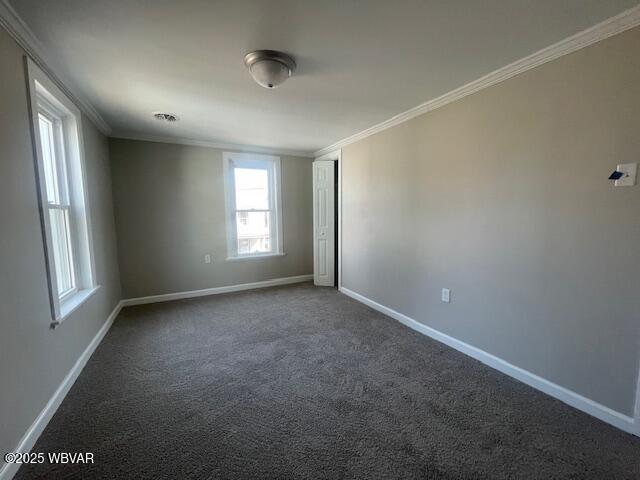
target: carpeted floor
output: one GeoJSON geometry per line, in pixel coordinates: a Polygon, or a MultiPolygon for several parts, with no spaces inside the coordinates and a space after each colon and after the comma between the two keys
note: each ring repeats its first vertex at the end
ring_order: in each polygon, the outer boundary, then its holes
{"type": "Polygon", "coordinates": [[[271,478],[390,479],[640,479],[640,440],[571,408],[414,331],[336,291],[304,284],[127,308],[120,315],[32,451],[37,452],[94,452],[95,465],[23,465],[16,478],[151,479],[267,479],[271,478]]]}

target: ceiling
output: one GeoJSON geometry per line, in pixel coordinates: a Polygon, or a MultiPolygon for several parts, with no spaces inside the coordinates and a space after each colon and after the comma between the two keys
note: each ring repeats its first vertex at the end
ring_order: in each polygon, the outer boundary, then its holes
{"type": "Polygon", "coordinates": [[[259,146],[311,152],[330,145],[582,30],[637,4],[637,0],[231,0],[66,0],[62,1],[10,0],[12,5],[82,96],[88,99],[118,136],[157,136],[259,146]],[[278,89],[268,90],[256,85],[243,65],[244,54],[255,49],[278,49],[294,55],[299,67],[295,75],[278,89]],[[152,119],[152,111],[168,111],[179,115],[180,121],[171,125],[152,119]]]}

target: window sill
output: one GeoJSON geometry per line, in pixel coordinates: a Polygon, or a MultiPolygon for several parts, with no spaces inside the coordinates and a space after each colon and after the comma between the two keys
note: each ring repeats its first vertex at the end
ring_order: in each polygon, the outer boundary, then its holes
{"type": "Polygon", "coordinates": [[[244,256],[232,257],[227,257],[226,261],[230,261],[232,262],[237,261],[254,260],[258,259],[278,257],[282,257],[286,255],[286,253],[267,253],[269,254],[248,255],[244,256]]]}
{"type": "Polygon", "coordinates": [[[52,322],[51,326],[54,328],[61,323],[75,311],[99,290],[100,285],[79,291],[64,301],[60,306],[60,317],[52,322]]]}

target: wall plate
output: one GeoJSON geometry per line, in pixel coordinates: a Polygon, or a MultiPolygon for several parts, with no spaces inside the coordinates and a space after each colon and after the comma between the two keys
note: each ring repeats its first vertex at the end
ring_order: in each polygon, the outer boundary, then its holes
{"type": "Polygon", "coordinates": [[[615,181],[615,186],[632,186],[636,184],[637,167],[637,163],[629,163],[627,164],[619,164],[616,169],[616,171],[624,173],[624,175],[619,179],[615,181]]]}
{"type": "Polygon", "coordinates": [[[442,288],[441,299],[442,302],[446,303],[450,303],[450,289],[446,288],[442,288]]]}

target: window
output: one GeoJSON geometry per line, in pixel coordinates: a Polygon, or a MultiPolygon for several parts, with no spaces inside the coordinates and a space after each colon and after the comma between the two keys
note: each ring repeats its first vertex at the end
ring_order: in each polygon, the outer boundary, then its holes
{"type": "Polygon", "coordinates": [[[70,101],[32,62],[28,61],[29,80],[39,196],[51,308],[54,325],[58,324],[96,290],[93,275],[93,268],[84,183],[80,133],[80,113],[70,101]]]}
{"type": "Polygon", "coordinates": [[[280,158],[271,156],[241,153],[226,153],[223,154],[226,204],[228,258],[235,259],[282,255],[282,221],[280,191],[280,158]]]}
{"type": "Polygon", "coordinates": [[[40,99],[38,106],[38,123],[47,197],[45,203],[49,220],[58,296],[63,299],[75,292],[77,288],[75,274],[74,258],[71,235],[70,215],[71,211],[69,196],[62,127],[62,120],[55,110],[46,107],[45,99],[40,99]]]}

